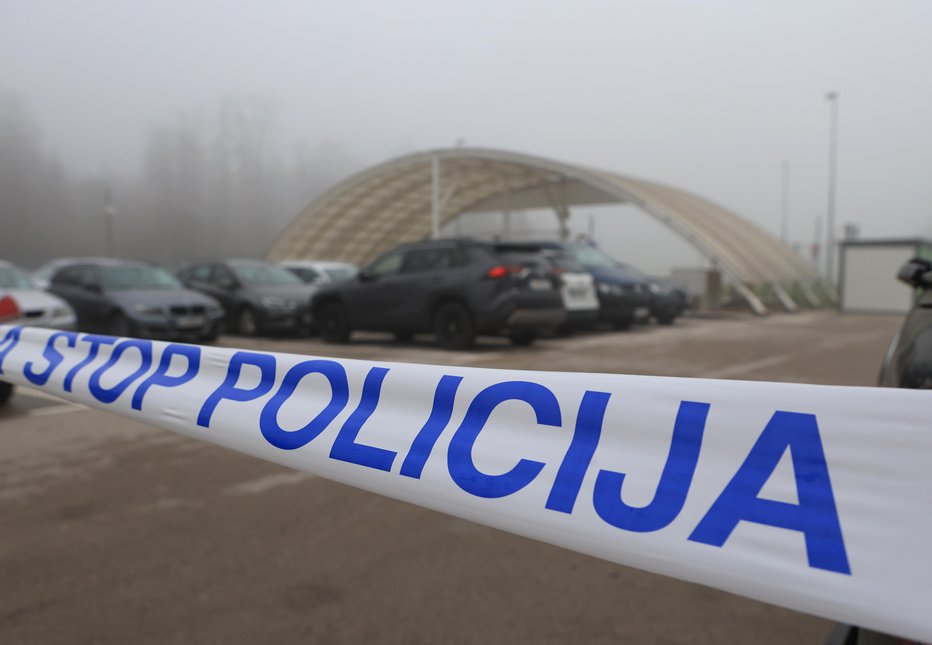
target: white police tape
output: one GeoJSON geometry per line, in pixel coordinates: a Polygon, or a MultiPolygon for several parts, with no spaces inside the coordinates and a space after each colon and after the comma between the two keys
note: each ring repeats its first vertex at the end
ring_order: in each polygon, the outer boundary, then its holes
{"type": "Polygon", "coordinates": [[[514,371],[343,360],[168,343],[0,325],[0,378],[358,487],[620,563],[707,585],[794,609],[911,638],[932,640],[932,393],[905,390],[592,374],[514,371]]]}

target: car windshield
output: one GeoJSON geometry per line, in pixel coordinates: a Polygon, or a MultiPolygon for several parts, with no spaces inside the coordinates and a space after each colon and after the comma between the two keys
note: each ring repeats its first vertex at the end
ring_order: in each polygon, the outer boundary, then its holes
{"type": "Polygon", "coordinates": [[[102,282],[105,289],[112,290],[144,290],[177,289],[183,287],[171,273],[159,267],[126,265],[128,266],[111,266],[101,267],[102,282]]]}
{"type": "Polygon", "coordinates": [[[593,246],[573,246],[570,249],[572,255],[579,263],[586,267],[617,267],[619,263],[598,248],[593,246]]]}
{"type": "Polygon", "coordinates": [[[323,270],[333,281],[340,281],[352,279],[356,274],[358,272],[354,269],[347,267],[330,267],[323,270]]]}
{"type": "Polygon", "coordinates": [[[230,263],[232,268],[240,280],[247,284],[254,285],[293,285],[302,284],[302,280],[286,269],[273,265],[261,263],[230,263]]]}
{"type": "Polygon", "coordinates": [[[13,267],[0,267],[0,288],[15,289],[34,289],[33,285],[27,276],[17,269],[13,267]]]}

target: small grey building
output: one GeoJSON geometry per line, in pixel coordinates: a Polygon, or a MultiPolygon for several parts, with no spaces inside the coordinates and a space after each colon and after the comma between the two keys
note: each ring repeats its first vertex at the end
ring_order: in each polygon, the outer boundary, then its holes
{"type": "Polygon", "coordinates": [[[841,242],[840,264],[839,307],[842,311],[889,313],[905,313],[913,306],[915,291],[895,278],[900,268],[908,259],[921,257],[932,260],[932,241],[919,238],[902,239],[849,240],[841,242]]]}

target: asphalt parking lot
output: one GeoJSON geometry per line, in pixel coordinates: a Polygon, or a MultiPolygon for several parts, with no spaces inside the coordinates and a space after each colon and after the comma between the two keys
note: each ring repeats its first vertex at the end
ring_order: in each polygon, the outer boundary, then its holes
{"type": "MultiPolygon", "coordinates": [[[[828,621],[584,556],[367,493],[23,389],[0,415],[0,638],[4,643],[252,643],[257,642],[378,643],[624,643],[823,643],[832,626],[828,621]]],[[[683,319],[672,328],[655,327],[546,340],[522,350],[491,339],[469,353],[436,350],[427,337],[400,346],[374,333],[346,346],[324,345],[315,338],[246,339],[223,336],[221,345],[306,354],[483,367],[602,372],[872,386],[884,352],[902,319],[896,316],[848,315],[822,311],[757,319],[742,315],[720,319],[683,319]]]]}

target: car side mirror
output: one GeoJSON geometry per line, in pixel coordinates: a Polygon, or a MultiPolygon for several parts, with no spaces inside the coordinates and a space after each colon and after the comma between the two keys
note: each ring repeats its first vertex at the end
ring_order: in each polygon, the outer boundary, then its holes
{"type": "Polygon", "coordinates": [[[221,280],[218,284],[221,289],[228,291],[232,291],[236,289],[236,284],[234,280],[224,279],[226,280],[221,280]]]}
{"type": "Polygon", "coordinates": [[[357,275],[357,279],[361,282],[365,282],[374,281],[377,276],[368,270],[364,269],[359,271],[357,275]]]}
{"type": "Polygon", "coordinates": [[[918,258],[914,258],[902,266],[897,274],[897,278],[901,281],[913,287],[927,287],[932,286],[932,262],[918,258]]]}
{"type": "Polygon", "coordinates": [[[93,283],[82,283],[82,288],[86,291],[93,293],[101,293],[102,290],[99,284],[93,283]]]}

